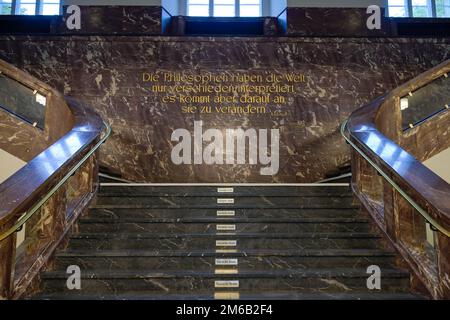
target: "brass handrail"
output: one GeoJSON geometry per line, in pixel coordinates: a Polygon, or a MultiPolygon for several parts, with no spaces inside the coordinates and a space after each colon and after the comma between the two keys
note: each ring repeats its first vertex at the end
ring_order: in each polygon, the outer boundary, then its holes
{"type": "Polygon", "coordinates": [[[425,220],[437,230],[448,237],[450,237],[450,231],[448,230],[428,214],[429,213],[425,210],[418,204],[394,181],[373,161],[354,143],[351,140],[345,133],[347,128],[348,120],[345,120],[341,126],[341,134],[351,147],[357,151],[377,172],[407,201],[422,215],[425,220]]]}
{"type": "Polygon", "coordinates": [[[46,195],[28,211],[22,215],[22,216],[12,227],[5,231],[0,234],[0,241],[3,241],[17,231],[19,231],[22,227],[43,205],[50,199],[52,195],[56,193],[59,189],[94,153],[109,137],[112,131],[111,127],[107,122],[103,122],[104,126],[106,129],[106,133],[96,145],[74,166],[46,195]]]}

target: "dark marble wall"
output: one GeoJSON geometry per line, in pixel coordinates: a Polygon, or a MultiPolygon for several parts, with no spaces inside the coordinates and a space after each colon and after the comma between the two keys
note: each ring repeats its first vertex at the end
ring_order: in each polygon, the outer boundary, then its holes
{"type": "MultiPolygon", "coordinates": [[[[130,180],[153,182],[311,182],[321,179],[327,173],[349,160],[349,151],[339,133],[339,125],[352,111],[389,90],[450,57],[450,39],[425,39],[277,38],[226,38],[144,37],[83,37],[79,36],[35,37],[0,37],[0,57],[29,72],[65,93],[89,104],[112,124],[114,132],[107,144],[102,148],[100,163],[130,180]],[[181,112],[180,105],[160,102],[162,95],[151,92],[148,84],[142,83],[142,73],[158,71],[187,72],[240,72],[244,74],[286,73],[293,72],[305,74],[307,81],[297,86],[296,93],[286,95],[287,101],[280,114],[269,113],[257,115],[186,115],[181,112]],[[170,158],[172,146],[171,135],[174,129],[183,128],[192,129],[193,121],[202,119],[206,128],[231,128],[280,129],[280,170],[276,176],[262,176],[259,171],[260,166],[244,165],[173,165],[170,158]]],[[[268,104],[269,111],[278,111],[277,106],[268,104]]]]}
{"type": "MultiPolygon", "coordinates": [[[[62,16],[38,16],[34,17],[12,16],[0,16],[0,33],[6,33],[10,32],[36,34],[34,33],[93,35],[181,35],[185,34],[186,16],[171,16],[162,6],[80,6],[81,12],[81,30],[69,30],[66,25],[66,21],[70,15],[67,12],[67,6],[63,7],[62,16]]],[[[266,17],[264,24],[264,35],[313,36],[364,37],[374,37],[395,35],[397,31],[397,21],[384,17],[384,9],[382,9],[382,30],[369,30],[366,25],[367,20],[370,15],[366,13],[366,8],[300,8],[288,7],[277,17],[266,17]]]]}
{"type": "MultiPolygon", "coordinates": [[[[65,24],[70,14],[67,14],[67,6],[63,6],[63,12],[61,16],[34,16],[0,15],[0,34],[53,34],[104,35],[184,35],[186,31],[186,16],[173,16],[161,6],[93,6],[81,6],[81,30],[69,30],[65,24]]],[[[367,20],[370,15],[366,13],[366,8],[334,8],[288,7],[280,13],[278,17],[267,17],[264,21],[264,36],[282,35],[293,36],[344,37],[380,37],[404,35],[410,36],[417,35],[434,36],[432,35],[448,36],[446,19],[437,19],[440,21],[427,21],[428,25],[423,25],[423,19],[396,19],[385,17],[384,9],[381,9],[381,30],[369,30],[366,25],[367,20]]]]}
{"type": "Polygon", "coordinates": [[[69,15],[67,13],[67,6],[63,6],[63,12],[64,12],[62,21],[56,27],[56,33],[85,34],[145,34],[158,35],[162,33],[162,16],[163,12],[162,7],[158,6],[80,6],[81,12],[81,30],[69,30],[66,26],[66,20],[69,15]]]}
{"type": "Polygon", "coordinates": [[[391,20],[385,17],[384,8],[381,9],[381,29],[370,30],[367,26],[367,20],[371,15],[366,12],[367,8],[287,8],[280,20],[280,23],[284,21],[286,34],[292,36],[315,36],[372,37],[387,36],[393,34],[394,31],[391,25],[391,20]]]}

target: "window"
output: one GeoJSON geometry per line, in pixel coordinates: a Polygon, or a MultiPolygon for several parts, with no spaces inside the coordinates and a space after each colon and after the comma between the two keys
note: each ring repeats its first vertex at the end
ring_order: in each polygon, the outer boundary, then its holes
{"type": "Polygon", "coordinates": [[[210,7],[209,6],[209,0],[188,0],[188,8],[187,12],[188,16],[209,16],[210,7]]]}
{"type": "Polygon", "coordinates": [[[23,15],[35,15],[36,13],[36,0],[19,0],[21,1],[16,1],[18,2],[17,6],[18,6],[16,10],[16,14],[23,15]]]}
{"type": "Polygon", "coordinates": [[[187,0],[187,16],[203,16],[226,17],[257,17],[262,15],[262,0],[187,0]]]}
{"type": "Polygon", "coordinates": [[[436,0],[436,9],[437,17],[450,17],[450,0],[436,0]]]}
{"type": "Polygon", "coordinates": [[[2,15],[6,15],[11,14],[12,10],[12,0],[0,0],[0,14],[2,15]]]}
{"type": "Polygon", "coordinates": [[[261,1],[259,0],[240,0],[240,16],[251,17],[261,16],[262,14],[262,10],[261,1]]]}
{"type": "Polygon", "coordinates": [[[431,17],[433,16],[431,2],[428,0],[412,0],[411,4],[412,6],[412,16],[415,17],[431,17]]]}
{"type": "Polygon", "coordinates": [[[405,17],[426,18],[430,18],[435,17],[439,18],[444,17],[450,17],[450,0],[388,0],[388,8],[389,16],[394,17],[405,17]]]}
{"type": "Polygon", "coordinates": [[[0,0],[0,15],[8,15],[12,14],[21,15],[60,15],[60,0],[0,0]]]}
{"type": "Polygon", "coordinates": [[[42,5],[40,10],[40,14],[47,15],[59,15],[60,13],[60,0],[40,0],[42,1],[42,5]]]}
{"type": "Polygon", "coordinates": [[[214,0],[213,3],[214,7],[213,11],[213,15],[216,17],[231,17],[236,16],[236,5],[235,0],[214,0]]]}
{"type": "Polygon", "coordinates": [[[408,15],[408,9],[407,0],[389,0],[389,9],[388,7],[389,12],[389,16],[394,17],[407,17],[408,15]]]}

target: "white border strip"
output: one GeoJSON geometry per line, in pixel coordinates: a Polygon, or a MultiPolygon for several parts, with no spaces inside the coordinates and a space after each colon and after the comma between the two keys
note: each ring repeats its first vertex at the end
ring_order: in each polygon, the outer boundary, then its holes
{"type": "Polygon", "coordinates": [[[111,176],[107,174],[101,173],[99,173],[98,176],[101,177],[112,180],[118,181],[118,183],[131,183],[131,182],[125,179],[120,178],[111,176]]]}
{"type": "Polygon", "coordinates": [[[317,183],[330,183],[332,181],[339,180],[345,178],[352,177],[352,173],[346,173],[348,174],[344,174],[339,176],[326,179],[318,181],[317,183]]]}
{"type": "Polygon", "coordinates": [[[126,186],[133,187],[143,187],[147,186],[152,187],[178,186],[182,187],[197,186],[209,187],[207,186],[216,187],[276,187],[339,187],[350,186],[350,183],[229,183],[231,184],[223,183],[101,183],[100,186],[115,187],[122,187],[126,186]]]}

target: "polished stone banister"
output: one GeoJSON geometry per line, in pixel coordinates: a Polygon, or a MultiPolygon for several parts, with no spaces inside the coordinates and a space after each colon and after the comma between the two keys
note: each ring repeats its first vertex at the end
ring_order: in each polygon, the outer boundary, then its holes
{"type": "MultiPolygon", "coordinates": [[[[110,134],[110,128],[92,109],[73,100],[62,96],[57,91],[26,73],[0,60],[0,70],[8,76],[33,89],[40,90],[46,94],[48,100],[44,132],[29,131],[47,143],[43,150],[33,158],[21,169],[6,180],[0,186],[0,298],[16,298],[22,295],[32,284],[42,267],[47,263],[55,249],[59,245],[78,216],[87,210],[87,206],[95,194],[98,187],[98,177],[97,150],[110,134]],[[17,232],[21,231],[26,222],[26,230],[20,243],[18,243],[17,232]],[[20,245],[25,246],[21,251],[20,245]]],[[[33,139],[21,142],[21,144],[33,145],[33,139]]],[[[17,154],[18,157],[27,155],[17,154]]]]}
{"type": "MultiPolygon", "coordinates": [[[[416,199],[422,207],[429,209],[430,216],[437,221],[446,230],[445,234],[450,234],[450,185],[396,143],[388,138],[376,128],[375,121],[372,117],[374,113],[370,112],[367,117],[360,116],[356,113],[355,118],[351,117],[348,125],[347,125],[350,136],[353,140],[365,153],[370,159],[380,164],[384,171],[388,173],[416,199]]],[[[381,107],[383,99],[379,99],[372,107],[381,107]]]]}
{"type": "Polygon", "coordinates": [[[394,188],[417,210],[421,213],[424,218],[437,230],[450,237],[450,228],[448,223],[449,217],[448,213],[449,211],[448,201],[444,201],[445,210],[441,211],[435,207],[436,200],[442,195],[447,196],[450,194],[450,186],[433,172],[392,141],[388,139],[377,130],[358,132],[354,132],[355,142],[346,137],[346,123],[344,123],[342,129],[342,133],[355,150],[359,152],[394,188]],[[418,181],[417,176],[421,177],[424,176],[431,177],[434,175],[437,182],[444,190],[439,189],[436,195],[436,184],[430,184],[430,179],[423,183],[418,181]],[[384,157],[377,153],[381,143],[383,143],[383,149],[387,149],[396,157],[384,157]],[[417,202],[428,204],[426,207],[433,207],[434,211],[430,211],[430,214],[424,209],[417,202]],[[400,184],[407,185],[407,189],[413,197],[421,200],[416,201],[404,191],[400,184]],[[442,212],[442,215],[432,217],[435,211],[442,212]],[[380,165],[375,163],[380,161],[380,165]],[[395,182],[396,179],[399,183],[395,182]]]}
{"type": "Polygon", "coordinates": [[[450,139],[439,139],[433,134],[433,130],[439,127],[444,136],[450,133],[450,112],[445,109],[409,130],[403,132],[400,99],[434,80],[450,72],[450,59],[411,80],[354,112],[343,127],[342,132],[352,147],[352,189],[375,220],[409,264],[418,278],[435,298],[450,298],[450,185],[423,164],[424,160],[450,147],[450,139]],[[430,223],[432,232],[435,232],[434,245],[430,243],[430,231],[426,231],[426,222],[430,223]],[[422,217],[422,224],[416,216],[418,212],[422,217]]]}
{"type": "Polygon", "coordinates": [[[20,170],[0,185],[0,226],[18,218],[30,205],[35,203],[40,197],[49,191],[52,185],[60,179],[62,174],[66,172],[81,159],[84,154],[88,152],[100,136],[104,127],[102,119],[96,115],[88,113],[74,101],[70,101],[69,106],[74,111],[75,124],[73,129],[36,157],[20,170]]]}

